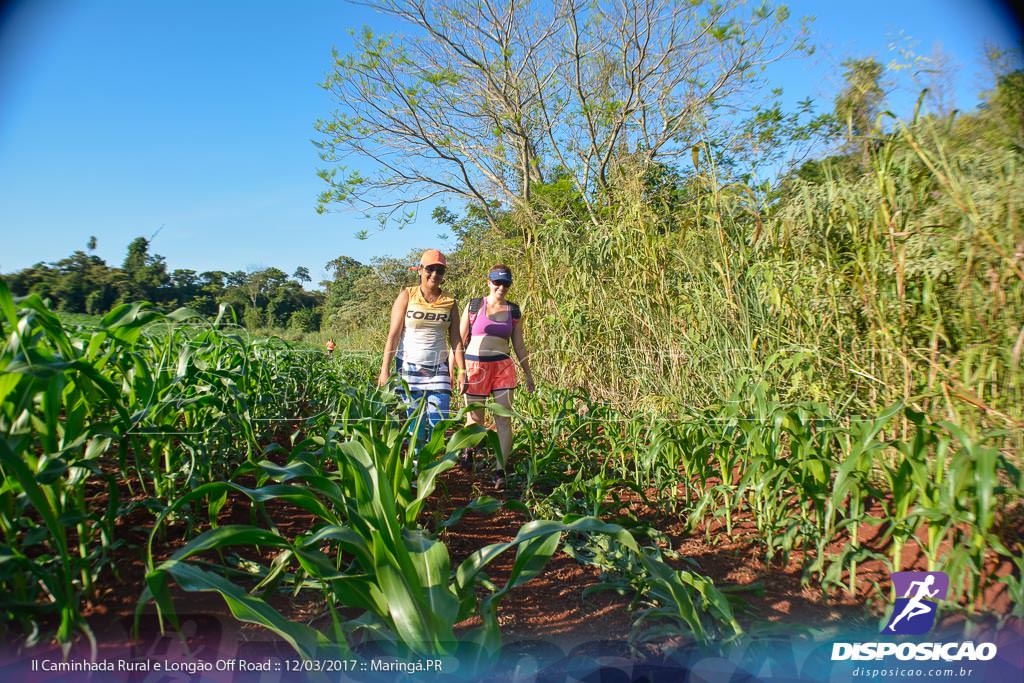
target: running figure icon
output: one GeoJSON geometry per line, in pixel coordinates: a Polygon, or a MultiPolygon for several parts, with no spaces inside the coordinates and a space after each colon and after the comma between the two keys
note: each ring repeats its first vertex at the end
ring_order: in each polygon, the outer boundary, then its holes
{"type": "Polygon", "coordinates": [[[907,591],[908,601],[903,610],[889,625],[889,630],[895,632],[897,623],[906,618],[908,622],[918,616],[932,613],[933,607],[924,603],[924,599],[934,597],[939,593],[939,589],[929,590],[935,581],[934,575],[930,574],[923,580],[911,582],[907,591]],[[913,596],[909,595],[915,591],[916,586],[916,592],[913,596]]]}

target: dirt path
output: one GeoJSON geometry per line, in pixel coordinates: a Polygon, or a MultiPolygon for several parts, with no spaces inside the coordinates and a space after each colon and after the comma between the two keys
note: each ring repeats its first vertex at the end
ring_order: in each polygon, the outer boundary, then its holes
{"type": "MultiPolygon", "coordinates": [[[[498,618],[505,641],[537,639],[569,648],[581,643],[611,638],[623,638],[628,634],[631,620],[627,610],[628,600],[610,592],[600,592],[584,598],[581,592],[600,582],[600,572],[594,567],[581,565],[560,550],[549,562],[541,576],[510,591],[499,605],[498,618]]],[[[490,544],[512,540],[521,526],[530,520],[522,514],[504,509],[492,514],[468,513],[441,537],[448,547],[454,568],[475,550],[490,544]]],[[[463,507],[476,497],[484,494],[506,499],[517,496],[515,490],[499,493],[494,491],[489,473],[469,473],[455,469],[444,474],[435,497],[441,507],[449,511],[463,507]]],[[[488,566],[488,576],[500,586],[506,581],[515,558],[514,550],[509,550],[488,566]]],[[[472,617],[456,627],[462,632],[480,625],[480,618],[472,617]]]]}

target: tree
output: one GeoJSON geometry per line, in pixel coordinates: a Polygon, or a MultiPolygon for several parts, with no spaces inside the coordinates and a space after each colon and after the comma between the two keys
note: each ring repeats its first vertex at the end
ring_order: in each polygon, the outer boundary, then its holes
{"type": "Polygon", "coordinates": [[[1019,151],[1024,149],[1024,70],[1017,70],[998,76],[995,90],[988,94],[986,108],[995,115],[998,127],[1006,140],[1019,151]]]}
{"type": "Polygon", "coordinates": [[[300,282],[307,283],[312,281],[308,268],[301,266],[297,267],[292,276],[296,280],[300,282]]]}
{"type": "MultiPolygon", "coordinates": [[[[285,281],[272,292],[266,307],[266,319],[268,323],[274,326],[283,328],[289,325],[294,315],[300,311],[316,308],[322,302],[322,295],[305,291],[300,284],[292,281],[285,281]]],[[[304,324],[308,323],[308,319],[304,324]]]]}
{"type": "Polygon", "coordinates": [[[327,270],[333,274],[332,279],[324,283],[327,294],[325,304],[328,309],[332,311],[338,308],[351,298],[354,282],[360,277],[372,271],[369,267],[350,257],[342,255],[330,261],[326,265],[327,270]]]}
{"type": "Polygon", "coordinates": [[[50,283],[47,294],[54,299],[59,310],[75,312],[98,313],[107,310],[116,300],[117,292],[114,274],[102,259],[77,249],[68,257],[51,264],[53,268],[50,272],[50,283]]]}
{"type": "Polygon", "coordinates": [[[97,247],[97,238],[91,235],[87,243],[87,248],[90,252],[94,251],[97,247]]]}
{"type": "Polygon", "coordinates": [[[244,271],[233,271],[229,273],[223,273],[224,282],[227,287],[232,288],[242,288],[248,280],[249,274],[244,271]]]}
{"type": "Polygon", "coordinates": [[[223,302],[230,306],[240,313],[252,305],[248,303],[248,296],[244,288],[249,276],[245,271],[233,271],[225,273],[217,272],[217,275],[223,277],[224,287],[222,297],[223,302]]]}
{"type": "MultiPolygon", "coordinates": [[[[171,307],[187,305],[207,315],[216,315],[220,304],[225,303],[242,312],[246,323],[253,326],[272,325],[285,328],[300,311],[313,311],[296,318],[294,325],[304,330],[319,322],[323,295],[318,292],[307,292],[300,283],[289,279],[286,273],[276,268],[265,268],[251,273],[210,271],[199,274],[190,269],[176,269],[169,275],[163,257],[149,254],[149,241],[141,237],[130,242],[123,269],[111,268],[99,257],[78,249],[66,258],[51,264],[40,263],[4,277],[14,294],[21,296],[34,292],[51,299],[55,307],[62,311],[98,314],[108,311],[119,301],[133,301],[143,298],[171,307]]],[[[304,267],[296,270],[296,276],[309,275],[304,267]]]]}
{"type": "MultiPolygon", "coordinates": [[[[410,273],[408,265],[411,259],[419,257],[421,250],[413,250],[404,260],[389,257],[372,259],[369,266],[360,265],[344,272],[351,275],[351,288],[344,300],[346,305],[336,309],[327,305],[324,317],[331,327],[341,333],[377,328],[386,330],[390,308],[400,288],[414,283],[414,276],[410,273]]],[[[336,261],[346,260],[351,261],[348,257],[339,257],[336,261]]]]}
{"type": "Polygon", "coordinates": [[[127,254],[122,267],[126,277],[125,290],[122,294],[123,299],[143,299],[155,302],[160,302],[170,280],[164,258],[159,255],[150,255],[148,251],[149,241],[142,237],[138,237],[129,244],[127,254]]]}
{"type": "Polygon", "coordinates": [[[940,116],[948,116],[956,109],[955,88],[956,73],[958,69],[952,57],[945,52],[940,44],[936,43],[928,60],[928,64],[925,70],[927,77],[928,98],[940,116]]]}
{"type": "Polygon", "coordinates": [[[929,106],[930,112],[942,117],[947,117],[955,110],[955,86],[957,66],[953,60],[943,49],[940,42],[933,43],[931,54],[927,55],[919,52],[919,42],[901,30],[890,43],[889,50],[895,55],[885,67],[891,81],[888,87],[917,94],[927,91],[925,99],[929,106]]]}
{"type": "Polygon", "coordinates": [[[222,292],[225,286],[227,275],[224,271],[205,271],[199,274],[200,285],[204,291],[211,294],[222,292]]]}
{"type": "Polygon", "coordinates": [[[320,328],[321,322],[321,313],[318,309],[304,308],[294,312],[291,316],[289,322],[289,326],[292,330],[300,332],[315,332],[320,328]]]}
{"type": "Polygon", "coordinates": [[[857,141],[868,135],[874,127],[875,121],[886,93],[881,84],[884,67],[872,57],[862,59],[851,59],[843,62],[845,87],[835,98],[835,113],[840,123],[846,127],[848,144],[852,146],[857,141]]]}
{"type": "Polygon", "coordinates": [[[368,5],[408,26],[412,35],[378,35],[368,28],[355,34],[352,52],[334,57],[334,69],[323,84],[340,105],[336,116],[318,122],[320,157],[332,167],[319,171],[329,188],[320,195],[318,211],[340,202],[375,213],[385,222],[403,208],[440,195],[458,198],[478,207],[492,227],[504,207],[529,212],[532,190],[557,168],[572,181],[592,219],[611,182],[610,173],[617,158],[636,157],[639,165],[686,155],[708,128],[727,124],[719,114],[744,105],[741,97],[763,66],[804,45],[802,31],[794,35],[784,28],[787,11],[762,5],[748,12],[738,0],[716,3],[640,0],[633,2],[563,0],[496,3],[492,0],[458,0],[442,3],[420,0],[371,0],[368,5]],[[339,165],[352,156],[371,161],[375,171],[369,176],[339,165]]]}
{"type": "Polygon", "coordinates": [[[225,301],[225,278],[226,274],[222,271],[204,271],[197,276],[195,290],[188,303],[190,307],[206,315],[212,316],[217,314],[221,302],[225,301]]]}
{"type": "Polygon", "coordinates": [[[167,300],[173,300],[177,306],[189,304],[201,291],[200,279],[195,270],[189,269],[176,269],[171,273],[169,283],[170,291],[167,296],[167,300]]]}
{"type": "Polygon", "coordinates": [[[52,297],[52,286],[55,279],[54,271],[47,263],[39,262],[34,265],[17,272],[9,274],[3,276],[8,283],[13,294],[17,296],[24,296],[34,292],[45,299],[52,297]]]}
{"type": "Polygon", "coordinates": [[[60,310],[72,312],[86,312],[86,299],[89,293],[93,289],[89,280],[90,257],[84,251],[76,250],[72,255],[53,264],[56,271],[56,276],[52,293],[60,310]]]}
{"type": "Polygon", "coordinates": [[[150,260],[148,252],[149,241],[142,237],[137,237],[129,244],[126,257],[122,267],[131,277],[140,272],[149,264],[150,260]]]}
{"type": "Polygon", "coordinates": [[[286,273],[277,268],[271,267],[260,270],[256,270],[248,274],[241,288],[245,293],[249,303],[253,309],[262,309],[274,295],[277,289],[287,281],[288,277],[286,273]]]}

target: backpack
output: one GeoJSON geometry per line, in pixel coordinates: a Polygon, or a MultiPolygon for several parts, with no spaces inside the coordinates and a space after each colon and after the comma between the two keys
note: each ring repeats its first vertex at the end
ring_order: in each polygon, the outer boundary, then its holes
{"type": "MultiPolygon", "coordinates": [[[[484,306],[485,299],[481,296],[470,300],[468,306],[468,315],[469,323],[467,332],[463,339],[463,347],[468,347],[469,341],[472,335],[472,329],[480,309],[484,306]]],[[[521,311],[517,303],[507,302],[511,319],[516,320],[521,319],[521,311]]]]}

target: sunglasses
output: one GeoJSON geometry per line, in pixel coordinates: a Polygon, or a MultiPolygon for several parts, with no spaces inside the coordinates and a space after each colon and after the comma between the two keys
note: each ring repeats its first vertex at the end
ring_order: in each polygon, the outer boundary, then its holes
{"type": "Polygon", "coordinates": [[[446,267],[439,265],[431,265],[425,267],[426,272],[431,273],[436,273],[444,275],[446,271],[446,267]]]}
{"type": "Polygon", "coordinates": [[[503,280],[492,280],[491,282],[494,286],[499,287],[503,286],[507,288],[511,287],[512,283],[511,281],[503,280]]]}

